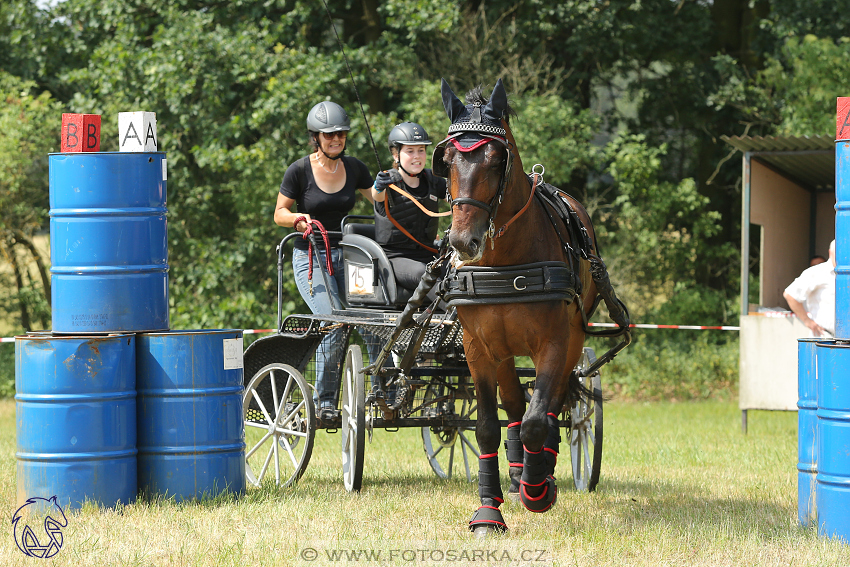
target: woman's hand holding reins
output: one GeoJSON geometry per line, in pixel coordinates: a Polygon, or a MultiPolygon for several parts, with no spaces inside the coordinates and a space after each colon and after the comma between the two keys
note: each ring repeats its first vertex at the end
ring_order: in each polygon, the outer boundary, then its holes
{"type": "Polygon", "coordinates": [[[293,226],[297,232],[304,233],[312,221],[311,216],[307,214],[303,214],[296,217],[293,222],[293,226]]]}
{"type": "Polygon", "coordinates": [[[381,192],[387,189],[390,184],[402,181],[401,174],[395,169],[391,169],[386,171],[382,171],[377,174],[374,185],[376,192],[381,192]]]}

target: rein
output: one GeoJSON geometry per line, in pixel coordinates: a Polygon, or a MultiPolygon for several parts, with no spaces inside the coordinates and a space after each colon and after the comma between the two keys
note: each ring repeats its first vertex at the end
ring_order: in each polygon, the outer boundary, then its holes
{"type": "MultiPolygon", "coordinates": [[[[487,235],[491,238],[491,249],[493,248],[495,239],[501,237],[510,225],[512,224],[527,211],[533,201],[537,187],[539,183],[539,174],[534,171],[533,176],[531,191],[528,199],[525,205],[496,232],[494,222],[498,207],[501,203],[506,189],[507,181],[511,171],[512,157],[508,144],[505,144],[506,150],[508,154],[508,163],[499,185],[499,189],[489,204],[483,202],[469,197],[464,197],[453,199],[451,203],[452,208],[456,205],[467,204],[482,208],[489,215],[489,227],[487,235]]],[[[492,138],[500,141],[498,138],[492,138]]]]}
{"type": "MultiPolygon", "coordinates": [[[[403,234],[421,247],[433,253],[437,254],[439,251],[431,246],[425,245],[418,240],[398,222],[393,218],[390,209],[388,200],[385,204],[385,210],[387,217],[396,228],[400,230],[403,234]]],[[[394,184],[390,184],[389,187],[398,193],[406,197],[411,201],[423,212],[430,217],[442,217],[451,215],[453,211],[449,211],[442,213],[433,213],[427,209],[414,197],[394,184]]]]}
{"type": "Polygon", "coordinates": [[[501,237],[507,228],[524,213],[530,206],[535,195],[536,189],[538,185],[538,173],[533,173],[532,187],[528,201],[526,203],[521,210],[517,212],[514,216],[497,231],[493,239],[501,237]]]}
{"type": "Polygon", "coordinates": [[[450,216],[452,213],[452,211],[448,211],[443,213],[434,213],[430,211],[420,204],[417,199],[405,191],[394,184],[390,184],[389,187],[398,193],[406,197],[412,201],[423,213],[430,217],[441,217],[450,216]]]}
{"type": "MultiPolygon", "coordinates": [[[[313,219],[307,225],[302,236],[303,239],[308,241],[308,280],[311,296],[313,295],[312,286],[313,262],[314,248],[314,234],[317,230],[322,238],[326,253],[326,266],[328,275],[333,275],[333,269],[329,239],[327,232],[320,221],[313,219]]],[[[293,224],[295,226],[302,221],[307,221],[306,217],[302,215],[296,218],[293,224]]]]}

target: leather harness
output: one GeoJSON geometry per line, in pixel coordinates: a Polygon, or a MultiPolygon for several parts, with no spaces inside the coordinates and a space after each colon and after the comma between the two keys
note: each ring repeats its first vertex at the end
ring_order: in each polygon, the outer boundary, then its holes
{"type": "Polygon", "coordinates": [[[495,268],[470,266],[457,269],[450,269],[441,285],[441,293],[448,306],[539,302],[546,301],[563,301],[572,302],[581,286],[580,281],[573,270],[563,262],[551,261],[495,268]]]}

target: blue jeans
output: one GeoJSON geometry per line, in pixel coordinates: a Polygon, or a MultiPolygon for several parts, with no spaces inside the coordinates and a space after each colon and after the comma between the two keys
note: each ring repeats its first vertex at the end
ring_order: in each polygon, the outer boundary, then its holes
{"type": "MultiPolygon", "coordinates": [[[[292,262],[295,279],[300,293],[314,315],[329,315],[335,307],[340,309],[345,288],[342,254],[341,248],[331,248],[331,257],[334,274],[327,276],[328,287],[323,276],[323,266],[326,266],[326,252],[322,250],[313,259],[312,296],[308,280],[309,262],[307,251],[294,249],[292,262]]],[[[336,408],[339,395],[340,380],[346,345],[344,329],[337,329],[329,333],[322,339],[315,356],[315,370],[316,374],[314,402],[318,410],[327,407],[336,408]]],[[[362,330],[359,331],[367,346],[370,360],[374,361],[381,350],[381,343],[378,337],[362,330]]]]}

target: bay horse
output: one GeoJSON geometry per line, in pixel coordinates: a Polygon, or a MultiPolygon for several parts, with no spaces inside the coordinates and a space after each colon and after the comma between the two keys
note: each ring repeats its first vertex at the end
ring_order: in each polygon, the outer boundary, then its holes
{"type": "MultiPolygon", "coordinates": [[[[581,203],[562,193],[574,214],[571,227],[540,199],[534,197],[537,181],[526,174],[508,121],[513,113],[500,78],[488,100],[479,88],[469,92],[466,105],[458,99],[444,79],[441,88],[444,106],[451,123],[448,137],[436,147],[432,161],[433,171],[447,177],[453,212],[448,244],[453,248],[447,298],[456,308],[464,332],[463,343],[477,398],[476,438],[479,445],[479,494],[481,503],[468,525],[477,534],[508,530],[498,506],[504,501],[499,479],[498,454],[501,438],[497,391],[508,419],[506,446],[512,493],[518,492],[523,506],[534,512],[546,512],[556,501],[557,489],[553,475],[559,448],[559,416],[567,400],[591,396],[573,372],[582,353],[587,328],[586,321],[597,304],[600,291],[610,289],[607,273],[599,258],[591,219],[581,203]],[[536,370],[535,387],[526,410],[526,398],[513,361],[515,356],[530,356],[536,370]],[[482,301],[484,281],[495,287],[514,287],[514,297],[495,297],[482,301]],[[477,286],[478,292],[468,293],[468,288],[477,286]]],[[[602,296],[610,310],[623,310],[610,316],[622,327],[628,327],[627,311],[611,292],[602,296]]]]}

